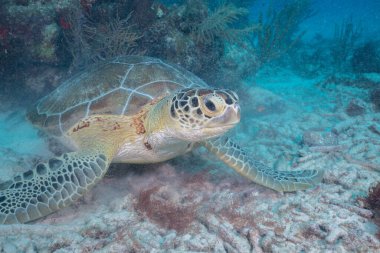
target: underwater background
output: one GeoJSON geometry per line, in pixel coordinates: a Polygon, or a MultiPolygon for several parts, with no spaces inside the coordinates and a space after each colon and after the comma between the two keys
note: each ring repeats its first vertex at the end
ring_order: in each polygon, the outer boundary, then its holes
{"type": "Polygon", "coordinates": [[[380,1],[372,0],[352,1],[336,0],[221,1],[191,0],[178,1],[132,0],[0,0],[0,183],[32,168],[39,162],[66,151],[62,145],[34,127],[25,118],[25,111],[34,106],[38,99],[48,94],[68,78],[94,64],[122,55],[143,55],[155,57],[181,66],[197,75],[212,87],[233,89],[239,95],[242,114],[240,124],[229,133],[254,159],[282,170],[316,169],[325,171],[323,181],[313,189],[281,194],[253,183],[239,175],[202,149],[164,163],[145,165],[112,164],[107,176],[91,191],[73,205],[32,223],[24,225],[0,225],[0,252],[380,252],[380,1]]]}

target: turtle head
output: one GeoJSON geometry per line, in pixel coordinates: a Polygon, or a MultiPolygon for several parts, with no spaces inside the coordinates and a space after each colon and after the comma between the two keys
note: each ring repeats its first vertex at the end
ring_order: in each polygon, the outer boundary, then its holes
{"type": "Polygon", "coordinates": [[[240,108],[238,102],[238,97],[235,92],[225,89],[190,88],[181,90],[172,96],[168,107],[170,117],[174,127],[173,131],[178,138],[188,141],[194,142],[212,138],[223,134],[240,122],[240,108]]]}

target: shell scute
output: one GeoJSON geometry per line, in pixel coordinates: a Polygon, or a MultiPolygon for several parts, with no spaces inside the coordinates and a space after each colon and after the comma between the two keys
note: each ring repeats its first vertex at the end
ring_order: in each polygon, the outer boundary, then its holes
{"type": "Polygon", "coordinates": [[[158,59],[154,58],[138,56],[127,56],[123,57],[118,57],[108,62],[94,66],[72,77],[61,84],[58,88],[48,95],[37,102],[37,106],[28,113],[29,120],[34,124],[45,130],[52,135],[61,136],[76,123],[87,116],[97,114],[134,115],[145,105],[154,99],[160,97],[177,90],[190,87],[206,87],[207,85],[200,79],[191,73],[180,67],[166,63],[158,59]]]}
{"type": "Polygon", "coordinates": [[[131,92],[127,90],[123,89],[117,89],[108,95],[104,96],[102,96],[92,101],[89,106],[89,115],[100,114],[121,114],[126,101],[131,92]]]}

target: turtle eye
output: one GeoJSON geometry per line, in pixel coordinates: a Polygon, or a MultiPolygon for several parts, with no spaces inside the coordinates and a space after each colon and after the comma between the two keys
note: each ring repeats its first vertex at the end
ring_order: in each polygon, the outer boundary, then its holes
{"type": "Polygon", "coordinates": [[[202,111],[204,112],[205,116],[212,117],[220,115],[222,113],[223,113],[225,106],[224,100],[219,96],[217,95],[212,94],[204,96],[202,106],[202,111]]]}

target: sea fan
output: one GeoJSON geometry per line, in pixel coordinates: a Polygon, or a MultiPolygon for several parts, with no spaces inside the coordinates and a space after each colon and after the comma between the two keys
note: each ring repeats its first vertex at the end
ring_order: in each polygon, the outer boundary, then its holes
{"type": "Polygon", "coordinates": [[[93,56],[101,60],[109,59],[120,55],[124,55],[135,54],[135,48],[137,45],[136,41],[143,36],[138,34],[134,31],[134,25],[129,22],[131,15],[130,13],[125,19],[121,19],[117,16],[102,26],[94,27],[87,27],[87,33],[93,47],[94,52],[93,56]]]}
{"type": "Polygon", "coordinates": [[[239,8],[232,4],[223,4],[219,6],[219,7],[200,23],[197,26],[193,27],[192,32],[198,41],[203,42],[208,42],[214,40],[215,37],[222,37],[227,39],[231,39],[236,36],[237,33],[243,32],[247,29],[234,29],[230,26],[239,19],[239,18],[248,14],[248,10],[245,8],[239,8]]]}
{"type": "Polygon", "coordinates": [[[67,28],[64,32],[64,36],[66,40],[67,49],[71,54],[73,58],[72,63],[72,70],[77,70],[99,61],[107,60],[119,55],[142,54],[144,52],[137,51],[137,41],[143,36],[138,31],[135,24],[131,24],[130,20],[131,18],[132,12],[124,18],[120,18],[117,14],[115,17],[111,16],[104,22],[91,21],[90,17],[84,14],[80,8],[74,8],[67,16],[64,21],[67,28]]]}

